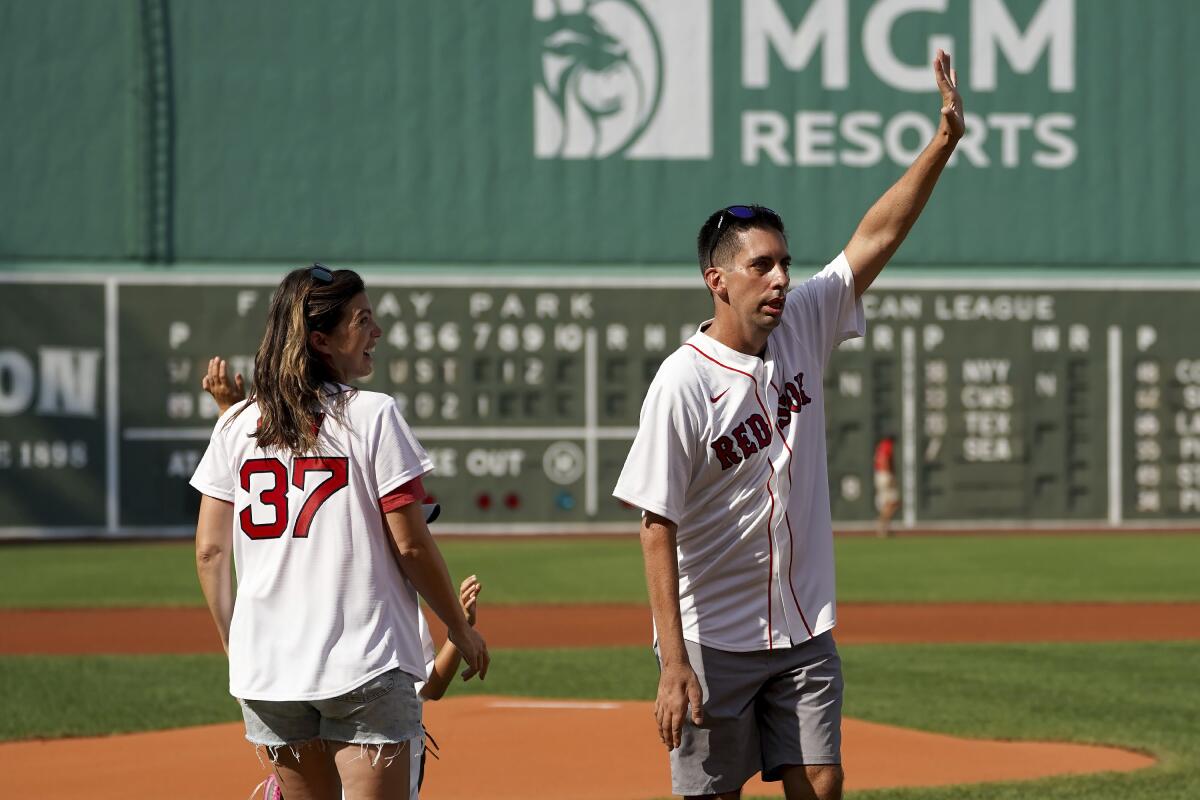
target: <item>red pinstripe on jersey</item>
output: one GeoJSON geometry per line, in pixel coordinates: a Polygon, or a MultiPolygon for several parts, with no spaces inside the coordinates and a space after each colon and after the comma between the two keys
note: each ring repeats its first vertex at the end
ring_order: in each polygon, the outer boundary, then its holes
{"type": "MultiPolygon", "coordinates": [[[[795,548],[793,535],[790,523],[790,519],[785,510],[784,519],[789,535],[790,554],[788,574],[788,580],[794,603],[801,618],[801,620],[810,638],[815,636],[805,616],[801,605],[796,594],[793,579],[794,553],[795,548]]],[[[789,460],[789,486],[791,486],[791,479],[790,470],[791,466],[789,460]]]]}
{"type": "MultiPolygon", "coordinates": [[[[793,533],[790,523],[790,518],[785,510],[784,519],[789,535],[790,554],[788,572],[788,581],[795,605],[810,639],[814,636],[812,629],[807,620],[797,596],[793,581],[794,553],[795,546],[793,533]]],[[[788,467],[789,491],[795,487],[791,472],[793,461],[793,452],[787,442],[782,429],[778,423],[778,417],[775,417],[775,427],[789,456],[788,467]]],[[[782,395],[780,389],[773,384],[768,384],[777,391],[777,397],[782,395]]]]}

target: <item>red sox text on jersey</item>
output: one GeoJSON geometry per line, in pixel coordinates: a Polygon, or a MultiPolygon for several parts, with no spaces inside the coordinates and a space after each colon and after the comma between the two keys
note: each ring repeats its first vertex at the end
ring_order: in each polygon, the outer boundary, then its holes
{"type": "MultiPolygon", "coordinates": [[[[760,414],[755,413],[727,433],[709,444],[720,462],[722,470],[732,467],[769,446],[772,440],[771,426],[760,414]]],[[[777,424],[781,431],[790,424],[792,414],[799,412],[812,401],[803,388],[804,373],[800,372],[788,382],[780,393],[777,411],[777,424]]]]}

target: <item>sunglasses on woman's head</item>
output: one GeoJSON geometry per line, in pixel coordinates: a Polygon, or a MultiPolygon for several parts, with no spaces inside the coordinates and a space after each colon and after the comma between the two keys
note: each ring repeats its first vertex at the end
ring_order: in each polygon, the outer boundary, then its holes
{"type": "Polygon", "coordinates": [[[319,262],[315,262],[312,266],[309,271],[311,278],[315,281],[322,284],[331,284],[334,279],[333,272],[319,262]]]}

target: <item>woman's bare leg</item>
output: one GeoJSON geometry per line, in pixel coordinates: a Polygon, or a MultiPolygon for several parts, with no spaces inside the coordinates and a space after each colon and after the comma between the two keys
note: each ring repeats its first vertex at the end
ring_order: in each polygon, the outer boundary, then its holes
{"type": "MultiPolygon", "coordinates": [[[[409,794],[409,748],[412,742],[379,746],[351,744],[339,742],[327,742],[343,786],[346,800],[394,800],[398,798],[408,799],[409,794]]],[[[284,791],[286,800],[292,799],[284,791]]]]}
{"type": "Polygon", "coordinates": [[[296,745],[278,747],[273,762],[276,776],[286,800],[338,800],[341,788],[333,757],[332,743],[316,739],[296,745]]]}

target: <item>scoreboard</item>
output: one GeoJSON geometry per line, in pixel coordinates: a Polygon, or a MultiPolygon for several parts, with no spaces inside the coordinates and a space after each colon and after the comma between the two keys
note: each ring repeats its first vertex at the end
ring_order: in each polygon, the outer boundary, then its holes
{"type": "MultiPolygon", "coordinates": [[[[956,276],[883,278],[864,298],[868,336],[845,343],[834,355],[825,379],[831,503],[838,525],[865,524],[875,517],[872,454],[881,437],[894,436],[904,526],[1186,526],[1200,518],[1200,347],[1187,324],[1200,293],[1200,280],[970,278],[956,276]]],[[[421,273],[363,273],[384,335],[376,349],[376,374],[359,386],[393,395],[437,467],[426,487],[445,508],[440,530],[476,533],[634,531],[637,514],[609,495],[636,429],[641,400],[660,363],[712,313],[709,297],[694,272],[640,274],[629,270],[584,278],[557,272],[500,276],[495,272],[458,274],[445,267],[421,273]]],[[[0,277],[0,307],[6,320],[0,351],[0,536],[188,534],[199,499],[187,482],[206,445],[218,412],[199,384],[210,356],[221,355],[248,378],[276,275],[129,274],[110,276],[0,277]]]]}

